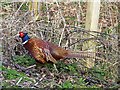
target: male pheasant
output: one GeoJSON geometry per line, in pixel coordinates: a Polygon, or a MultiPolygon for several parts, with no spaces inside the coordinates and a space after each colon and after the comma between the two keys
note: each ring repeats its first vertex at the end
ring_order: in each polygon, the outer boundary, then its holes
{"type": "Polygon", "coordinates": [[[57,62],[57,60],[68,58],[93,58],[93,55],[96,53],[88,52],[80,51],[82,52],[76,52],[68,50],[63,49],[65,48],[59,47],[59,46],[47,41],[45,41],[39,38],[30,38],[27,33],[21,32],[19,32],[19,36],[22,40],[22,43],[26,50],[28,50],[28,51],[34,59],[40,62],[41,63],[45,63],[49,61],[55,63],[57,62]]]}

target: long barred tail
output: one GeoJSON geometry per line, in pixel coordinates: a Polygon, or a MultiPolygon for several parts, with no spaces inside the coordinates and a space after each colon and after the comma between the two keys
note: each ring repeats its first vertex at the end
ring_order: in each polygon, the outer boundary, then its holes
{"type": "Polygon", "coordinates": [[[98,53],[94,52],[89,52],[81,51],[79,52],[69,52],[69,54],[65,57],[68,58],[89,58],[102,59],[102,58],[96,56],[96,54],[100,54],[97,52],[98,53]]]}

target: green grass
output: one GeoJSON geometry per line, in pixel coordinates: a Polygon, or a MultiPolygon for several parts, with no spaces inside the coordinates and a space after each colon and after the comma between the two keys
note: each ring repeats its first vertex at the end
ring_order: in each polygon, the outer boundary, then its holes
{"type": "Polygon", "coordinates": [[[111,68],[107,68],[111,65],[107,63],[102,63],[104,64],[95,65],[90,72],[90,74],[94,77],[98,78],[98,79],[103,80],[112,79],[110,80],[114,79],[114,76],[112,74],[112,70],[109,69],[111,68]]]}
{"type": "MultiPolygon", "coordinates": [[[[60,61],[59,60],[57,64],[56,62],[56,67],[59,72],[63,72],[68,73],[71,75],[78,75],[77,71],[78,71],[79,68],[78,68],[76,63],[68,64],[63,63],[65,62],[60,61]]],[[[53,64],[49,63],[48,63],[44,65],[47,69],[48,68],[49,71],[54,72],[55,69],[54,68],[53,64]]]]}
{"type": "MultiPolygon", "coordinates": [[[[60,73],[64,75],[70,76],[72,80],[72,81],[68,79],[66,79],[61,83],[63,84],[60,84],[56,87],[63,88],[89,88],[87,87],[92,88],[99,88],[98,84],[93,83],[92,85],[88,85],[88,82],[85,81],[85,77],[92,77],[94,81],[95,80],[98,80],[102,82],[102,83],[106,83],[107,85],[106,81],[108,80],[112,80],[114,78],[110,69],[108,69],[109,64],[107,63],[102,63],[96,64],[93,68],[89,69],[82,68],[82,70],[86,71],[86,75],[85,73],[83,78],[83,76],[81,76],[81,70],[79,66],[78,67],[78,63],[65,63],[62,61],[58,61],[58,63],[56,63],[56,67],[58,71],[59,72],[55,72],[55,68],[54,68],[53,64],[49,63],[43,64],[37,64],[41,67],[39,69],[44,67],[45,68],[52,73],[56,74],[60,73]]],[[[2,69],[5,73],[3,75],[6,80],[11,80],[15,79],[19,80],[22,76],[23,78],[24,79],[20,82],[24,82],[25,80],[29,81],[30,79],[30,78],[26,76],[24,72],[19,72],[15,70],[9,68],[3,67],[2,68],[2,69]]],[[[25,56],[15,56],[13,61],[18,64],[22,66],[23,66],[27,67],[32,65],[36,63],[36,61],[34,59],[27,55],[23,55],[25,56]]],[[[5,82],[4,83],[5,86],[9,86],[9,84],[5,82]]],[[[54,79],[58,77],[55,77],[57,76],[53,77],[54,79]]],[[[50,83],[51,82],[47,82],[46,84],[50,83]]],[[[115,85],[114,87],[116,87],[115,85]]]]}
{"type": "Polygon", "coordinates": [[[63,89],[64,88],[73,88],[73,87],[72,83],[68,80],[61,85],[63,89]]]}
{"type": "MultiPolygon", "coordinates": [[[[26,81],[34,82],[34,80],[28,77],[24,72],[20,72],[14,69],[9,68],[4,66],[2,66],[2,71],[4,72],[3,75],[3,76],[5,79],[3,82],[3,87],[8,88],[12,88],[10,87],[14,88],[18,88],[18,86],[16,85],[12,85],[12,87],[10,83],[5,81],[6,80],[16,80],[16,84],[21,77],[23,79],[19,82],[22,83],[26,81]]],[[[14,56],[13,61],[15,63],[20,65],[21,66],[27,67],[31,65],[35,64],[36,61],[34,59],[27,55],[22,55],[24,56],[14,56]]]]}
{"type": "Polygon", "coordinates": [[[4,88],[5,86],[5,88],[12,87],[19,87],[17,85],[11,86],[10,87],[11,84],[10,83],[5,81],[6,79],[7,81],[10,80],[16,80],[16,84],[21,77],[22,79],[20,83],[24,82],[25,81],[29,81],[34,82],[34,80],[28,77],[25,73],[21,72],[19,72],[16,70],[9,68],[8,68],[4,66],[2,66],[3,76],[5,80],[2,82],[4,88]]]}
{"type": "Polygon", "coordinates": [[[3,74],[4,78],[10,80],[23,77],[24,79],[28,80],[32,81],[31,80],[28,76],[27,77],[25,73],[16,71],[17,70],[12,69],[2,66],[2,70],[4,73],[3,74]]]}
{"type": "Polygon", "coordinates": [[[87,82],[84,81],[86,80],[82,77],[80,77],[74,80],[76,80],[74,83],[69,80],[67,80],[58,87],[63,88],[97,88],[99,87],[95,85],[91,86],[87,86],[87,82]]]}
{"type": "Polygon", "coordinates": [[[14,62],[15,63],[25,67],[30,66],[36,63],[35,59],[34,59],[31,57],[27,55],[22,55],[24,56],[14,56],[13,60],[14,62]]]}

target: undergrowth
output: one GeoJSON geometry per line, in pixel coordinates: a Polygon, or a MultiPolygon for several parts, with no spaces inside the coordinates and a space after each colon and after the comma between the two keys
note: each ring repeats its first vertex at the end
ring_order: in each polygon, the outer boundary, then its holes
{"type": "MultiPolygon", "coordinates": [[[[8,55],[10,59],[12,55],[13,57],[12,63],[16,64],[26,68],[33,66],[31,65],[36,65],[36,67],[29,68],[28,70],[22,71],[21,68],[17,69],[15,67],[11,67],[9,66],[11,63],[8,63],[8,66],[3,66],[2,65],[3,81],[3,87],[26,87],[31,88],[29,87],[40,88],[47,87],[54,88],[52,87],[65,88],[89,88],[87,87],[94,88],[103,87],[118,88],[119,86],[116,82],[115,80],[117,76],[117,72],[116,74],[118,62],[118,57],[117,53],[119,53],[118,47],[116,41],[117,43],[117,39],[111,37],[118,37],[116,33],[117,29],[113,27],[117,24],[117,11],[117,5],[114,3],[105,3],[101,4],[100,17],[99,22],[99,26],[101,30],[102,34],[99,34],[97,47],[98,51],[107,53],[102,57],[108,60],[106,62],[102,61],[98,61],[96,62],[94,67],[90,69],[86,68],[85,66],[81,65],[81,63],[76,61],[71,63],[64,63],[63,61],[59,61],[56,64],[56,69],[52,63],[40,64],[36,63],[34,59],[27,55],[23,55],[23,54],[25,54],[20,51],[22,49],[18,49],[18,51],[22,53],[22,55],[18,55],[14,56],[14,50],[13,50],[16,44],[15,45],[14,37],[18,32],[22,30],[34,35],[38,36],[53,42],[56,44],[58,44],[61,37],[61,33],[63,30],[64,25],[69,26],[76,26],[79,30],[79,26],[84,27],[85,26],[84,21],[85,23],[86,9],[86,5],[85,3],[81,3],[70,4],[59,3],[59,5],[53,4],[49,4],[48,2],[48,7],[46,6],[47,4],[41,4],[40,21],[38,19],[38,21],[30,23],[32,18],[30,18],[31,13],[22,13],[28,11],[28,3],[24,3],[19,9],[21,3],[7,3],[3,2],[5,3],[0,3],[2,5],[1,16],[4,16],[2,25],[3,29],[2,33],[3,35],[0,34],[2,37],[4,42],[3,45],[4,50],[2,51],[5,53],[4,57],[8,57],[8,55]],[[60,15],[60,10],[62,13],[62,15],[60,15]],[[64,18],[66,22],[62,22],[64,21],[64,18]],[[73,5],[75,5],[74,9],[73,5]]],[[[61,45],[61,46],[65,46],[69,41],[68,48],[73,49],[75,48],[75,51],[78,47],[77,44],[69,47],[69,44],[74,43],[74,41],[78,39],[79,36],[81,43],[79,44],[84,44],[81,40],[85,33],[83,32],[77,32],[69,35],[69,36],[65,34],[65,32],[63,32],[64,34],[62,38],[62,42],[63,40],[65,44],[61,45]]],[[[69,34],[69,31],[73,31],[76,29],[74,28],[64,28],[69,34]]],[[[118,24],[118,28],[120,27],[120,24],[118,24]]],[[[3,60],[3,62],[5,61],[7,60],[3,60]]],[[[119,33],[119,28],[118,31],[119,33]]],[[[74,59],[69,59],[72,60],[74,59]]],[[[9,59],[8,62],[10,61],[9,59]]]]}
{"type": "Polygon", "coordinates": [[[36,61],[28,55],[23,55],[19,56],[17,55],[13,57],[13,63],[14,61],[17,65],[18,64],[22,66],[26,66],[24,67],[30,66],[36,63],[36,61]]]}
{"type": "MultiPolygon", "coordinates": [[[[57,84],[53,84],[54,87],[63,88],[88,88],[86,87],[94,88],[103,87],[105,84],[108,87],[119,87],[116,84],[112,86],[107,83],[110,82],[115,82],[113,81],[112,81],[114,77],[112,75],[110,71],[109,69],[108,71],[108,67],[109,65],[107,63],[95,65],[92,69],[84,69],[86,68],[81,69],[78,65],[80,63],[65,63],[61,61],[58,61],[57,65],[56,63],[56,67],[58,71],[57,73],[55,70],[55,68],[52,63],[40,64],[39,64],[35,67],[40,67],[41,68],[36,68],[37,70],[37,71],[33,73],[42,73],[46,74],[46,72],[36,72],[43,68],[45,68],[47,72],[54,73],[55,75],[55,76],[51,78],[56,80],[60,78],[58,78],[62,73],[63,77],[62,77],[63,79],[66,74],[69,78],[68,80],[66,77],[66,79],[61,82],[63,83],[57,84]],[[81,73],[83,71],[86,73],[81,73]]],[[[23,78],[21,82],[22,83],[24,83],[24,81],[31,81],[31,79],[27,76],[26,76],[24,72],[19,72],[17,71],[3,66],[2,69],[4,73],[3,74],[4,78],[7,80],[17,79],[23,78]]],[[[24,56],[15,56],[14,60],[13,61],[18,64],[25,67],[28,67],[32,65],[36,64],[34,59],[27,55],[22,55],[24,56]]],[[[8,83],[4,82],[3,81],[4,87],[10,87],[8,83]]],[[[46,83],[46,85],[50,83],[50,81],[44,81],[44,79],[42,83],[46,83]]],[[[18,87],[18,85],[13,85],[12,87],[18,87]]],[[[48,78],[49,78],[49,75],[45,77],[48,78]]],[[[32,72],[32,67],[31,70],[32,72]]]]}
{"type": "Polygon", "coordinates": [[[19,72],[20,71],[15,70],[8,67],[2,66],[2,72],[3,72],[3,76],[5,80],[2,82],[3,89],[5,87],[5,88],[10,88],[10,87],[19,87],[19,85],[17,85],[17,83],[20,80],[19,84],[24,82],[27,82],[30,81],[30,82],[34,82],[34,79],[32,79],[26,75],[27,75],[24,73],[23,72],[19,72]],[[12,82],[16,83],[14,85],[12,85],[12,82]],[[21,79],[21,80],[20,79],[21,79]]]}

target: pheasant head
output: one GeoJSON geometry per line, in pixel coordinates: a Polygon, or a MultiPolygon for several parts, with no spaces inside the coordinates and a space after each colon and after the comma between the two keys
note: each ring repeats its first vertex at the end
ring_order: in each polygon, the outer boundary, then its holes
{"type": "Polygon", "coordinates": [[[22,44],[23,44],[27,43],[30,38],[28,35],[28,33],[20,32],[19,31],[19,36],[22,40],[22,44]]]}

